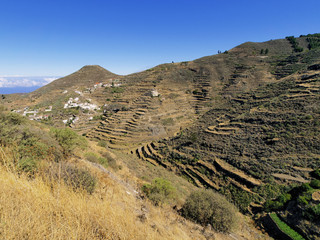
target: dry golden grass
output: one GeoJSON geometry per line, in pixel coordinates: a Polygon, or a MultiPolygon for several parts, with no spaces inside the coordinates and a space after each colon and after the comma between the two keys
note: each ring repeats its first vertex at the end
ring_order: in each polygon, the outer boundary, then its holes
{"type": "Polygon", "coordinates": [[[147,232],[143,225],[136,221],[132,213],[126,209],[119,206],[115,206],[107,201],[100,200],[96,195],[90,196],[84,193],[76,193],[72,191],[66,186],[62,184],[57,184],[52,188],[47,184],[43,182],[40,178],[36,178],[31,181],[22,175],[19,179],[16,175],[1,168],[0,171],[0,204],[1,208],[0,213],[1,224],[0,226],[1,238],[8,239],[141,239],[145,238],[153,239],[155,234],[151,232],[147,232]]]}
{"type": "Polygon", "coordinates": [[[37,176],[31,179],[27,176],[23,174],[19,175],[13,170],[7,167],[10,160],[5,154],[0,154],[0,159],[3,165],[0,165],[0,239],[122,239],[193,239],[187,235],[186,230],[181,229],[173,212],[163,209],[153,207],[143,200],[136,198],[133,194],[129,194],[127,190],[112,179],[102,172],[98,173],[95,171],[99,180],[99,185],[94,194],[90,195],[83,191],[75,192],[62,182],[45,182],[41,176],[37,176]],[[140,221],[138,217],[141,213],[141,204],[146,204],[148,218],[144,221],[140,221]]]}

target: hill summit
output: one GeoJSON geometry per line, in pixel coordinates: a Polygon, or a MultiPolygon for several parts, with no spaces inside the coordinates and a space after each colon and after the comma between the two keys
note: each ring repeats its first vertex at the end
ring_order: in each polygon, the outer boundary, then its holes
{"type": "Polygon", "coordinates": [[[98,82],[104,81],[104,80],[118,76],[118,75],[115,74],[109,71],[98,65],[86,65],[77,71],[69,75],[59,79],[43,87],[38,90],[40,92],[57,89],[61,89],[59,90],[65,89],[76,86],[76,87],[83,86],[90,86],[98,82]]]}

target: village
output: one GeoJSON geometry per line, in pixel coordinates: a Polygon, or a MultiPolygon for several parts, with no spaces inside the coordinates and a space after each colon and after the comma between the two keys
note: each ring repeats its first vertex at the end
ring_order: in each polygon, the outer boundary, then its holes
{"type": "MultiPolygon", "coordinates": [[[[81,109],[85,113],[95,113],[102,109],[98,105],[93,103],[91,98],[85,98],[86,95],[91,94],[99,88],[104,88],[119,87],[123,84],[119,82],[118,83],[118,79],[109,79],[107,83],[95,83],[92,87],[86,88],[82,91],[76,90],[73,91],[79,96],[75,97],[71,97],[63,104],[63,109],[81,109]]],[[[12,110],[12,112],[15,112],[27,117],[31,120],[40,121],[44,120],[48,120],[53,114],[54,109],[52,105],[40,108],[32,108],[28,106],[22,109],[12,110]]],[[[66,125],[75,124],[79,119],[79,117],[73,114],[66,119],[60,120],[66,125]]],[[[65,90],[61,92],[63,95],[67,94],[71,92],[70,90],[65,90]]],[[[89,116],[88,120],[92,120],[94,116],[89,116]]]]}

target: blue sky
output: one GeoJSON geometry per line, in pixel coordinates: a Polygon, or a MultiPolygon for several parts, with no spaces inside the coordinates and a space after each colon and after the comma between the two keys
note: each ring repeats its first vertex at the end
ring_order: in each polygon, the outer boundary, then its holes
{"type": "Polygon", "coordinates": [[[0,77],[11,75],[34,76],[63,76],[71,73],[88,64],[97,64],[117,74],[127,74],[143,70],[165,62],[191,60],[208,55],[216,54],[218,50],[224,51],[249,40],[257,42],[280,38],[287,36],[320,32],[320,0],[310,0],[306,2],[292,0],[263,1],[251,0],[127,0],[53,0],[0,0],[0,77]]]}

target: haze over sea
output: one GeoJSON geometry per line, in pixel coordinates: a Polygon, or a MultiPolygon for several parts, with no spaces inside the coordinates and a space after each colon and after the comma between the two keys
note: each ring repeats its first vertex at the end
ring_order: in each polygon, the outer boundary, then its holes
{"type": "Polygon", "coordinates": [[[32,92],[33,91],[55,80],[59,78],[58,76],[0,76],[0,94],[24,93],[32,92]]]}

